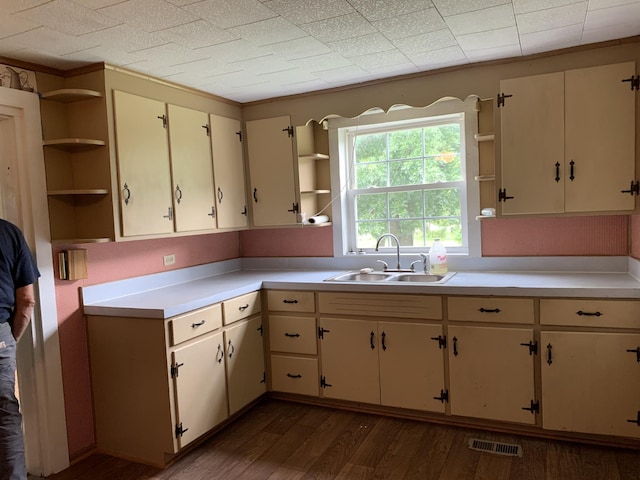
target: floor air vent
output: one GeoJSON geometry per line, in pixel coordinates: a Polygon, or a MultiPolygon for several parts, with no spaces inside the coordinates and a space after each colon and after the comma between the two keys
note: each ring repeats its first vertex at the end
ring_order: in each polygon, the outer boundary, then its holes
{"type": "Polygon", "coordinates": [[[478,439],[471,439],[469,442],[469,449],[507,456],[515,456],[522,457],[522,449],[520,445],[508,444],[499,442],[495,442],[478,439]]]}

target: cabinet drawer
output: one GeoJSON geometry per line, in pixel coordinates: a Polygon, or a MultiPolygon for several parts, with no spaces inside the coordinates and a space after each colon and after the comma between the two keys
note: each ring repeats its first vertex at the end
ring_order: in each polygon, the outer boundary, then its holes
{"type": "Polygon", "coordinates": [[[278,311],[303,312],[315,312],[314,292],[308,291],[283,291],[271,290],[267,292],[268,298],[268,306],[269,310],[278,311]]]}
{"type": "Polygon", "coordinates": [[[275,355],[271,355],[271,368],[272,390],[275,391],[307,395],[318,396],[319,392],[318,363],[316,358],[304,358],[275,355]]]}
{"type": "Polygon", "coordinates": [[[171,319],[169,323],[171,338],[171,345],[176,345],[201,335],[212,331],[222,326],[222,309],[220,304],[215,304],[171,319]]]}
{"type": "Polygon", "coordinates": [[[360,315],[382,317],[414,318],[425,319],[442,319],[442,300],[440,296],[409,295],[401,294],[380,294],[327,292],[319,294],[319,309],[321,313],[345,315],[360,315]]]}
{"type": "Polygon", "coordinates": [[[272,351],[307,354],[317,354],[317,349],[315,317],[295,317],[279,316],[269,315],[269,328],[270,350],[272,351]]]}
{"type": "Polygon", "coordinates": [[[540,299],[540,320],[542,325],[558,325],[584,327],[633,328],[640,328],[640,301],[626,300],[560,299],[540,299]]]}
{"type": "Polygon", "coordinates": [[[260,312],[261,310],[261,301],[260,292],[253,292],[223,302],[224,320],[224,324],[227,325],[260,312]]]}
{"type": "Polygon", "coordinates": [[[487,322],[505,323],[534,324],[534,306],[533,299],[489,297],[448,297],[448,314],[449,320],[460,321],[487,322]]]}

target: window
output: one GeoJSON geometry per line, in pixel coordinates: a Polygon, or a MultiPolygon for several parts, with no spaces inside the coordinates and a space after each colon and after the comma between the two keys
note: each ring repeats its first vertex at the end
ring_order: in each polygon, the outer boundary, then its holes
{"type": "Polygon", "coordinates": [[[338,209],[342,230],[337,236],[336,254],[373,252],[378,238],[385,233],[392,233],[398,237],[403,252],[427,251],[434,239],[439,238],[451,253],[470,254],[479,249],[478,229],[469,219],[468,212],[477,209],[478,199],[477,183],[468,180],[477,174],[477,148],[472,138],[477,129],[477,113],[466,104],[476,102],[453,100],[440,102],[426,109],[408,108],[386,114],[363,115],[357,121],[340,119],[330,121],[330,143],[338,150],[341,192],[341,209],[334,204],[334,220],[338,209]]]}

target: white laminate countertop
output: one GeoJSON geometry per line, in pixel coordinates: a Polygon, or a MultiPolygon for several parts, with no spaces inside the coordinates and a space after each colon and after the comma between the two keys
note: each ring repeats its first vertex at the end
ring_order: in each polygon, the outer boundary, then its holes
{"type": "Polygon", "coordinates": [[[572,272],[457,272],[445,284],[431,284],[371,282],[329,282],[323,281],[345,270],[238,270],[221,273],[200,269],[197,278],[175,277],[170,281],[164,281],[161,274],[82,288],[85,315],[124,316],[165,319],[263,288],[301,290],[423,294],[507,296],[623,298],[640,299],[640,282],[627,272],[604,273],[572,272]]]}

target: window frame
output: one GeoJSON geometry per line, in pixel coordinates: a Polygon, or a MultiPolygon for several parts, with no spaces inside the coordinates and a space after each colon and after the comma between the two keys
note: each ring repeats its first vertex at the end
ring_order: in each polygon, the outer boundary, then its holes
{"type": "MultiPolygon", "coordinates": [[[[396,106],[386,113],[379,109],[372,109],[353,119],[337,117],[328,119],[331,166],[332,190],[339,193],[336,197],[333,205],[334,241],[334,256],[339,257],[358,253],[375,254],[384,253],[382,248],[379,253],[371,249],[364,249],[358,252],[351,251],[351,245],[355,243],[356,228],[354,218],[352,192],[349,188],[349,149],[353,150],[353,144],[349,144],[349,132],[372,133],[376,130],[384,131],[391,122],[401,127],[405,125],[409,127],[430,119],[436,123],[450,123],[451,118],[462,115],[461,128],[461,153],[465,188],[461,190],[461,209],[463,228],[463,247],[446,247],[451,254],[473,257],[481,256],[480,226],[473,213],[479,210],[479,186],[475,178],[478,174],[479,165],[476,135],[478,130],[477,121],[477,107],[478,97],[470,96],[465,101],[449,98],[441,100],[427,107],[396,106]]],[[[401,252],[406,254],[427,251],[429,247],[401,247],[401,252]]],[[[384,191],[391,189],[407,190],[407,187],[390,187],[384,191]]],[[[452,184],[444,181],[440,186],[445,187],[452,184]]]]}

